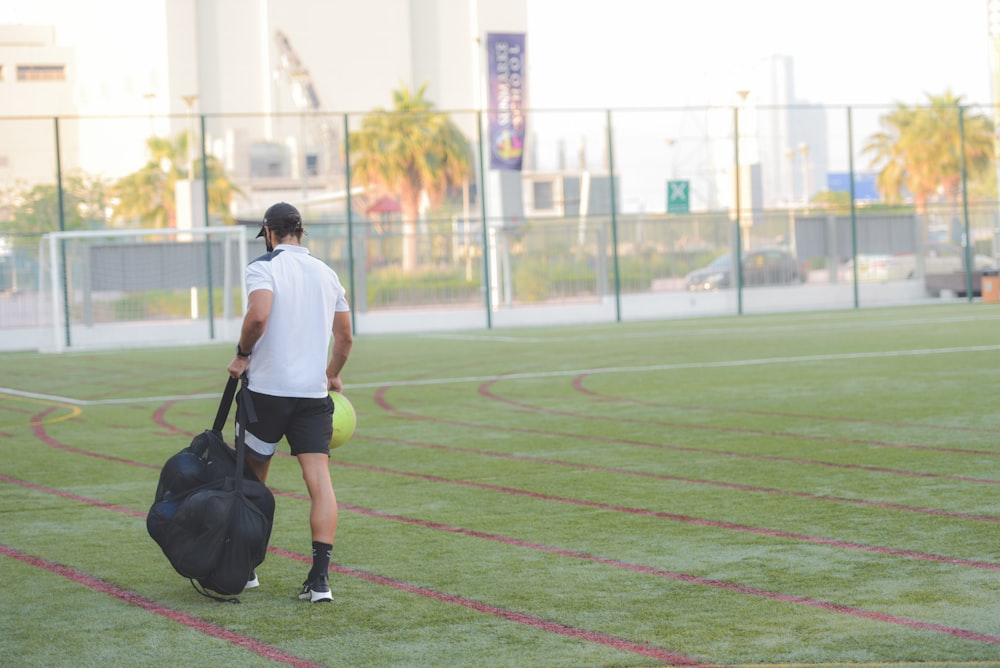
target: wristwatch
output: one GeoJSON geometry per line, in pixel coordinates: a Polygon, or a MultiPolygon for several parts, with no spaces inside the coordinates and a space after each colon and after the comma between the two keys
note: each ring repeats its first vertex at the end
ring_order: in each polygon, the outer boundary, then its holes
{"type": "Polygon", "coordinates": [[[236,348],[236,355],[241,358],[248,359],[251,353],[243,351],[240,347],[239,343],[237,343],[236,348]]]}

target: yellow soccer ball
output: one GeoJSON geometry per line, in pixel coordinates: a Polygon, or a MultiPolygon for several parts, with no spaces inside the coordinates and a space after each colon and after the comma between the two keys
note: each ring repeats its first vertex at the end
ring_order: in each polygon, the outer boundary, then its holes
{"type": "Polygon", "coordinates": [[[334,429],[330,444],[331,449],[339,447],[348,442],[354,434],[357,422],[355,410],[348,398],[339,392],[331,391],[330,395],[334,405],[333,425],[334,429]]]}

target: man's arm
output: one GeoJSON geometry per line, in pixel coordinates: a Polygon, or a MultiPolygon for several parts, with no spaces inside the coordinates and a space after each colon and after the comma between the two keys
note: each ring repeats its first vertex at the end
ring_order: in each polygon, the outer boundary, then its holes
{"type": "Polygon", "coordinates": [[[328,382],[328,390],[342,392],[343,384],[340,375],[349,357],[353,343],[353,338],[351,320],[351,315],[349,311],[335,312],[332,330],[334,339],[331,356],[326,371],[328,382]]]}
{"type": "MultiPolygon", "coordinates": [[[[273,302],[273,294],[270,290],[259,289],[250,293],[248,297],[248,308],[242,324],[241,333],[238,345],[240,350],[246,353],[251,353],[254,346],[266,329],[273,302]]],[[[236,355],[227,369],[231,377],[238,378],[246,371],[249,365],[249,358],[236,355]]]]}

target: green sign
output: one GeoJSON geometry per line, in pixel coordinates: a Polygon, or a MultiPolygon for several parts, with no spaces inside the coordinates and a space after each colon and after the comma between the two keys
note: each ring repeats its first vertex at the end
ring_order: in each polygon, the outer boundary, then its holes
{"type": "Polygon", "coordinates": [[[685,180],[671,180],[667,182],[667,213],[689,213],[689,181],[685,180]]]}

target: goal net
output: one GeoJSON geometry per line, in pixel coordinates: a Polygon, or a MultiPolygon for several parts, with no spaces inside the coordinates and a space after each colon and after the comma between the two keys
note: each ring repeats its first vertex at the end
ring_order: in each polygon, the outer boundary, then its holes
{"type": "Polygon", "coordinates": [[[40,243],[40,288],[52,321],[51,336],[39,341],[39,350],[59,352],[100,348],[120,348],[236,341],[247,301],[241,273],[247,262],[248,237],[243,225],[182,229],[99,230],[55,232],[44,235],[40,243]]]}

